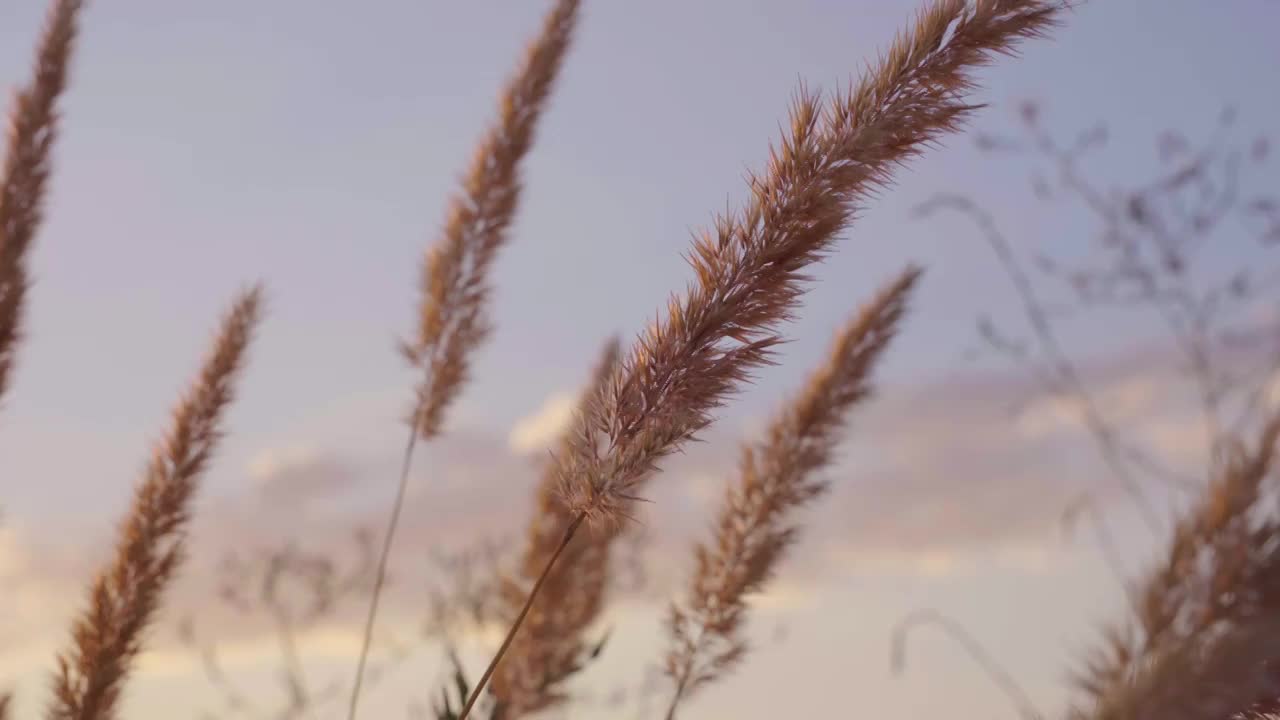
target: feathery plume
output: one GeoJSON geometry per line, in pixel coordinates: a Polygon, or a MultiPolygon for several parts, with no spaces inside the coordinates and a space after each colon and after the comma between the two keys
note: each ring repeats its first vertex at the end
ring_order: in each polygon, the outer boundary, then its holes
{"type": "Polygon", "coordinates": [[[349,720],[356,716],[371,639],[389,556],[404,500],[416,439],[428,440],[441,433],[445,411],[468,379],[470,356],[490,332],[488,272],[500,248],[506,243],[521,192],[520,165],[532,146],[537,125],[569,47],[581,0],[558,0],[545,19],[540,34],[527,48],[520,67],[501,93],[498,122],[491,127],[478,146],[460,193],[452,199],[443,233],[426,257],[422,273],[419,323],[416,339],[400,342],[401,352],[409,363],[423,373],[410,419],[410,433],[403,457],[400,477],[381,551],[348,710],[349,720]]]}
{"type": "MultiPolygon", "coordinates": [[[[1084,699],[1071,710],[1075,718],[1100,718],[1098,707],[1133,705],[1120,696],[1133,690],[1135,681],[1153,663],[1171,653],[1180,658],[1181,648],[1202,646],[1221,634],[1263,618],[1273,618],[1280,608],[1280,517],[1258,511],[1266,503],[1263,482],[1272,469],[1280,430],[1280,412],[1263,426],[1257,448],[1250,453],[1239,447],[1230,448],[1220,470],[1188,512],[1176,524],[1164,558],[1132,592],[1134,617],[1130,623],[1110,626],[1104,630],[1104,647],[1087,660],[1084,670],[1073,678],[1084,699]]],[[[1237,697],[1240,712],[1265,699],[1245,694],[1237,697]]],[[[1280,661],[1273,642],[1270,665],[1280,661]]],[[[1280,692],[1269,699],[1280,699],[1280,692]]]]}
{"type": "Polygon", "coordinates": [[[487,274],[499,250],[506,242],[521,192],[520,165],[533,143],[535,130],[569,46],[580,5],[579,0],[558,0],[546,19],[539,37],[527,48],[521,67],[502,93],[499,120],[488,132],[478,147],[460,193],[451,202],[443,234],[426,256],[421,283],[422,294],[416,339],[402,343],[402,351],[409,363],[424,372],[412,423],[425,440],[440,433],[445,411],[467,381],[470,356],[491,331],[486,309],[490,292],[487,274]]]}
{"type": "Polygon", "coordinates": [[[1183,638],[1144,657],[1132,676],[1105,696],[1089,717],[1099,720],[1223,720],[1254,716],[1251,711],[1257,702],[1280,698],[1280,676],[1274,667],[1275,649],[1280,640],[1280,624],[1275,617],[1263,616],[1235,625],[1216,635],[1183,638]]]}
{"type": "Polygon", "coordinates": [[[28,86],[19,91],[13,100],[3,174],[0,178],[0,399],[8,388],[18,342],[21,338],[24,301],[29,282],[26,267],[27,254],[42,220],[47,183],[51,172],[51,153],[58,134],[57,101],[65,89],[71,56],[76,37],[78,16],[84,3],[79,0],[55,0],[49,11],[44,32],[36,52],[32,78],[28,86]]]}
{"type": "Polygon", "coordinates": [[[174,410],[168,434],[156,448],[120,530],[113,559],[91,584],[88,607],[73,623],[71,648],[57,657],[58,668],[53,682],[54,698],[46,716],[51,720],[110,720],[116,717],[120,692],[134,660],[142,649],[144,632],[158,610],[164,592],[184,558],[185,536],[197,487],[222,434],[220,426],[223,413],[233,398],[234,386],[261,310],[261,288],[255,287],[240,294],[223,322],[215,343],[194,385],[174,410]]]}
{"type": "MultiPolygon", "coordinates": [[[[715,233],[698,237],[689,259],[697,277],[684,295],[669,300],[667,318],[656,320],[627,353],[603,395],[576,418],[571,451],[558,456],[561,489],[575,517],[560,548],[564,548],[585,519],[617,523],[636,496],[639,484],[657,469],[657,464],[712,423],[712,413],[758,368],[770,361],[772,348],[779,343],[778,326],[794,311],[805,289],[806,269],[831,251],[835,239],[869,197],[889,184],[894,169],[959,127],[975,108],[964,97],[975,84],[970,71],[998,54],[1011,54],[1019,40],[1045,35],[1064,6],[1056,0],[937,0],[919,16],[913,28],[898,38],[884,58],[848,94],[837,96],[822,117],[817,97],[802,88],[792,108],[790,136],[772,153],[766,175],[750,177],[751,200],[739,214],[718,218],[715,233]]],[[[517,618],[459,716],[465,720],[519,628],[524,613],[517,618]]],[[[526,602],[527,611],[560,552],[554,553],[526,602]]]]}
{"type": "MultiPolygon", "coordinates": [[[[609,574],[609,551],[616,534],[616,528],[600,528],[600,532],[576,537],[566,548],[560,570],[549,577],[540,596],[531,609],[520,632],[493,677],[491,689],[495,702],[491,720],[513,720],[558,704],[566,699],[561,685],[579,668],[588,645],[583,636],[602,611],[609,574]]],[[[575,519],[558,492],[558,478],[553,463],[546,468],[536,491],[536,506],[529,524],[517,579],[503,583],[503,601],[509,622],[517,615],[527,595],[529,586],[534,583],[575,519]]],[[[602,392],[621,355],[617,338],[606,343],[579,404],[602,392]]],[[[570,438],[566,435],[561,441],[560,452],[566,451],[570,438]]]]}
{"type": "Polygon", "coordinates": [[[824,364],[811,375],[801,394],[775,418],[762,443],[742,449],[737,482],[729,486],[717,519],[714,542],[695,547],[696,568],[685,605],[671,605],[668,626],[672,644],[666,658],[666,672],[676,686],[666,717],[673,720],[679,704],[703,686],[727,674],[742,660],[748,648],[741,631],[746,612],[746,596],[760,590],[773,574],[788,546],[795,540],[799,529],[790,523],[790,514],[827,491],[830,483],[815,474],[831,463],[848,412],[872,393],[871,374],[898,329],[920,270],[911,266],[887,286],[839,332],[824,364]]]}
{"type": "Polygon", "coordinates": [[[970,71],[998,53],[1010,54],[1019,39],[1041,36],[1054,24],[1061,5],[1043,0],[940,0],[921,13],[912,29],[899,37],[882,60],[848,94],[837,96],[821,117],[817,97],[802,89],[792,109],[790,134],[772,154],[766,174],[750,178],[751,199],[738,215],[718,217],[715,232],[698,237],[689,259],[697,278],[684,295],[670,300],[666,318],[656,321],[636,342],[613,377],[608,393],[579,417],[573,451],[561,455],[561,475],[568,505],[592,518],[616,521],[658,463],[712,422],[712,412],[759,367],[769,362],[779,326],[796,307],[805,289],[806,269],[831,251],[836,237],[874,193],[888,186],[894,169],[959,127],[975,108],[964,100],[974,83],[970,71]]]}

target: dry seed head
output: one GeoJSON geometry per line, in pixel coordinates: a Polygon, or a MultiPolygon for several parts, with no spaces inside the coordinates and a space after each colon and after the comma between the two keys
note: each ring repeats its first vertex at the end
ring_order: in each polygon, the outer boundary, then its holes
{"type": "Polygon", "coordinates": [[[504,89],[500,99],[499,118],[482,139],[460,191],[452,199],[443,233],[426,257],[421,278],[421,296],[416,337],[400,344],[403,356],[423,374],[409,420],[411,431],[396,499],[393,505],[371,597],[348,710],[349,719],[356,716],[385,570],[402,507],[414,445],[417,439],[429,440],[441,432],[446,411],[468,379],[471,356],[489,334],[489,271],[499,249],[505,244],[521,193],[520,165],[533,143],[535,130],[567,50],[578,14],[579,0],[556,0],[537,38],[529,45],[519,69],[504,89]]]}
{"type": "Polygon", "coordinates": [[[770,362],[772,349],[780,340],[777,329],[796,307],[805,288],[808,268],[832,250],[836,236],[874,194],[888,186],[893,169],[958,127],[974,108],[963,97],[974,83],[970,72],[997,53],[1010,53],[1019,40],[1044,34],[1054,23],[1061,4],[1042,0],[986,0],[972,5],[956,0],[941,0],[922,13],[910,31],[898,37],[884,58],[846,94],[835,97],[823,113],[818,97],[802,88],[793,104],[790,130],[778,148],[772,149],[766,173],[750,178],[750,199],[740,212],[717,218],[714,231],[697,237],[689,259],[696,278],[684,294],[669,300],[667,313],[644,332],[626,355],[607,392],[584,413],[576,429],[573,450],[561,458],[561,481],[568,505],[596,520],[618,521],[659,462],[710,424],[713,412],[758,368],[770,362]]]}
{"type": "Polygon", "coordinates": [[[220,419],[232,399],[234,386],[260,313],[261,289],[256,287],[241,294],[222,323],[221,330],[197,380],[175,408],[167,435],[156,447],[119,532],[113,559],[91,584],[88,606],[73,623],[71,648],[57,657],[58,668],[53,681],[54,699],[47,712],[48,720],[114,720],[123,684],[143,644],[145,630],[153,620],[165,590],[183,559],[185,535],[197,486],[221,436],[220,419]]]}
{"type": "Polygon", "coordinates": [[[1086,712],[1077,710],[1069,717],[1093,720],[1217,720],[1251,717],[1255,707],[1280,697],[1280,674],[1275,670],[1276,647],[1280,640],[1280,623],[1272,616],[1263,616],[1231,627],[1218,634],[1181,639],[1145,656],[1131,674],[1086,712]]]}
{"type": "Polygon", "coordinates": [[[520,166],[532,145],[538,120],[545,107],[569,44],[578,13],[579,0],[557,0],[537,39],[528,47],[520,68],[501,94],[499,117],[478,146],[460,191],[451,201],[442,235],[426,255],[421,282],[421,296],[416,337],[401,344],[401,351],[410,364],[424,372],[411,421],[424,439],[440,433],[445,411],[467,381],[471,355],[489,334],[488,302],[491,290],[487,276],[500,248],[506,243],[521,193],[520,166]]]}
{"type": "MultiPolygon", "coordinates": [[[[1074,710],[1077,717],[1087,717],[1099,703],[1118,702],[1117,696],[1130,690],[1134,678],[1159,657],[1180,647],[1199,646],[1217,633],[1280,612],[1280,550],[1273,538],[1280,537],[1280,520],[1271,513],[1259,521],[1257,510],[1266,501],[1262,484],[1271,471],[1280,430],[1280,414],[1275,414],[1263,426],[1256,449],[1252,452],[1233,447],[1196,503],[1176,523],[1163,559],[1132,591],[1134,615],[1128,622],[1104,627],[1102,646],[1086,659],[1083,669],[1072,678],[1083,697],[1074,710]]],[[[1271,661],[1280,660],[1280,654],[1274,654],[1271,661]]]]}
{"type": "Polygon", "coordinates": [[[52,162],[51,153],[58,134],[57,101],[65,89],[70,59],[76,38],[78,16],[84,4],[78,0],[56,0],[50,8],[44,32],[38,47],[30,83],[16,94],[11,108],[3,171],[0,181],[0,399],[7,389],[18,342],[21,338],[23,305],[29,282],[26,267],[27,254],[42,221],[44,203],[52,162]]]}
{"type": "Polygon", "coordinates": [[[801,393],[775,417],[761,444],[743,448],[737,481],[727,487],[726,498],[719,511],[714,542],[695,547],[696,568],[685,604],[671,606],[668,623],[672,643],[666,659],[666,671],[677,686],[672,708],[696,689],[725,675],[745,656],[748,648],[740,630],[746,613],[746,597],[764,587],[800,530],[790,518],[804,504],[826,493],[829,483],[817,473],[830,464],[849,410],[871,395],[871,373],[897,331],[921,271],[911,266],[880,292],[838,334],[825,362],[811,375],[801,393]]]}

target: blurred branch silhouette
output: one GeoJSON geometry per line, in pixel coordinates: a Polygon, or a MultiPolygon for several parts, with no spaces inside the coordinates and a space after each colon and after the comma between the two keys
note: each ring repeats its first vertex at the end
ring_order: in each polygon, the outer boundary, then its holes
{"type": "MultiPolygon", "coordinates": [[[[1240,141],[1235,109],[1225,107],[1208,137],[1196,142],[1171,129],[1156,135],[1157,166],[1146,178],[1125,183],[1109,176],[1106,187],[1088,176],[1089,158],[1108,152],[1108,125],[1099,123],[1063,140],[1051,130],[1039,103],[1020,103],[1014,133],[977,135],[977,148],[988,156],[1014,158],[1031,164],[1030,190],[1041,205],[1070,204],[1096,229],[1093,242],[1055,245],[1063,233],[1039,238],[1009,237],[994,213],[968,194],[943,192],[916,207],[918,217],[954,212],[971,222],[993,252],[1016,295],[1022,330],[983,314],[976,323],[980,347],[1026,372],[1042,397],[1069,402],[1112,479],[1133,502],[1148,531],[1161,534],[1167,523],[1151,502],[1152,485],[1209,507],[1222,507],[1234,486],[1218,477],[1240,475],[1241,449],[1266,426],[1271,386],[1280,371],[1280,316],[1275,311],[1280,271],[1269,249],[1280,243],[1280,202],[1262,174],[1270,154],[1270,140],[1263,135],[1240,141]],[[1185,461],[1164,455],[1140,440],[1141,424],[1110,417],[1102,400],[1107,389],[1090,380],[1081,363],[1074,358],[1064,324],[1081,318],[1094,331],[1135,314],[1153,319],[1173,353],[1176,370],[1194,397],[1205,466],[1187,467],[1185,461]]],[[[1140,627],[1136,637],[1109,629],[1106,649],[1121,666],[1170,653],[1182,659],[1198,652],[1152,636],[1152,603],[1166,596],[1150,580],[1127,587],[1127,598],[1140,627]]],[[[931,611],[905,617],[895,635],[894,656],[899,661],[907,628],[922,621],[937,624],[958,639],[1028,718],[1037,716],[1022,690],[960,626],[931,611]]],[[[1120,578],[1128,578],[1102,506],[1092,492],[1084,492],[1064,510],[1062,520],[1069,531],[1081,517],[1091,521],[1108,567],[1120,578]]],[[[1180,564],[1172,573],[1198,588],[1192,594],[1224,592],[1223,577],[1204,579],[1180,564]]],[[[1079,717],[1109,717],[1119,679],[1092,688],[1103,709],[1079,717]]],[[[1262,564],[1268,540],[1259,536],[1235,546],[1240,556],[1262,564]]],[[[1124,332],[1103,334],[1111,353],[1135,352],[1134,336],[1124,332]]],[[[1170,551],[1176,555],[1190,532],[1184,518],[1175,529],[1170,551]]],[[[1256,495],[1237,501],[1253,512],[1266,509],[1256,495]]],[[[1268,424],[1260,453],[1269,458],[1268,424]]]]}
{"type": "Polygon", "coordinates": [[[1121,432],[1100,410],[1093,390],[1062,339],[1058,323],[1089,311],[1145,309],[1160,321],[1176,351],[1180,368],[1197,393],[1210,468],[1226,438],[1236,437],[1256,417],[1266,384],[1280,367],[1280,337],[1274,317],[1260,324],[1255,313],[1275,299],[1280,273],[1266,251],[1280,240],[1280,203],[1272,193],[1245,188],[1245,170],[1264,164],[1269,154],[1269,139],[1259,136],[1242,147],[1230,137],[1236,115],[1230,107],[1223,111],[1214,134],[1198,146],[1172,130],[1157,136],[1159,166],[1152,177],[1126,187],[1104,189],[1086,176],[1081,166],[1092,155],[1107,152],[1107,125],[1097,124],[1064,143],[1050,134],[1038,105],[1029,101],[1019,106],[1019,134],[1011,136],[979,134],[976,145],[988,155],[1027,158],[1036,165],[1029,182],[1035,197],[1044,203],[1074,202],[1098,228],[1096,240],[1082,252],[1077,244],[1071,258],[1050,255],[1046,241],[1012,243],[999,228],[995,216],[969,195],[941,193],[916,208],[921,216],[948,209],[971,219],[997,256],[1018,297],[1030,338],[1000,326],[989,316],[978,318],[977,331],[984,346],[1028,370],[1047,394],[1072,399],[1107,466],[1137,501],[1151,525],[1157,525],[1137,483],[1141,474],[1182,490],[1196,487],[1206,475],[1188,473],[1121,432]],[[1233,229],[1230,241],[1250,243],[1259,251],[1233,266],[1217,267],[1204,250],[1233,229]],[[1241,369],[1230,367],[1241,350],[1253,350],[1260,366],[1241,369]],[[1238,412],[1231,418],[1233,400],[1238,412]]]}
{"type": "Polygon", "coordinates": [[[894,628],[891,637],[890,661],[893,672],[900,673],[905,670],[908,634],[917,626],[934,625],[958,643],[965,652],[991,679],[1009,699],[1024,720],[1042,720],[1046,717],[1036,707],[1026,692],[1014,678],[986,649],[981,643],[958,622],[934,609],[924,608],[912,612],[903,617],[894,628]]]}
{"type": "MultiPolygon", "coordinates": [[[[1029,182],[1033,195],[1044,204],[1070,203],[1098,228],[1093,242],[1056,255],[1049,250],[1050,238],[1011,240],[1000,228],[995,215],[970,196],[948,192],[937,195],[915,208],[920,217],[948,210],[969,219],[994,252],[1019,301],[1025,331],[1010,330],[985,314],[976,321],[981,346],[1028,372],[1042,394],[1071,402],[1109,472],[1135,503],[1149,530],[1162,526],[1144,487],[1150,480],[1185,493],[1194,491],[1213,473],[1225,444],[1251,432],[1265,403],[1268,386],[1280,370],[1280,319],[1271,313],[1280,281],[1280,270],[1267,251],[1280,241],[1280,200],[1266,188],[1254,190],[1248,184],[1270,155],[1270,141],[1263,135],[1243,143],[1232,137],[1237,115],[1230,106],[1223,111],[1211,136],[1197,145],[1172,129],[1161,132],[1156,139],[1158,164],[1151,176],[1124,187],[1104,188],[1086,175],[1085,164],[1091,156],[1107,152],[1108,126],[1099,123],[1064,141],[1053,136],[1038,104],[1028,101],[1019,105],[1017,131],[1011,135],[978,134],[976,144],[986,155],[1025,159],[1034,166],[1029,182]],[[1196,394],[1207,462],[1202,471],[1186,468],[1144,445],[1131,431],[1107,416],[1080,364],[1072,358],[1060,324],[1090,312],[1143,311],[1156,318],[1174,348],[1179,370],[1196,394]],[[1225,267],[1206,248],[1224,249],[1223,242],[1236,242],[1249,256],[1225,267]]],[[[1104,554],[1115,572],[1122,573],[1117,553],[1092,500],[1084,495],[1066,509],[1062,518],[1068,527],[1086,512],[1096,527],[1104,554]]],[[[1090,316],[1095,328],[1106,318],[1090,316]]]]}
{"type": "MultiPolygon", "coordinates": [[[[241,716],[295,720],[340,697],[343,685],[334,678],[319,686],[309,681],[298,647],[301,637],[321,623],[332,619],[343,603],[367,590],[371,581],[375,557],[372,534],[362,528],[352,534],[353,558],[342,565],[330,555],[289,542],[247,553],[233,551],[226,554],[216,570],[217,596],[225,606],[247,621],[262,620],[269,624],[280,654],[279,678],[285,699],[283,708],[267,709],[249,699],[250,694],[239,689],[222,667],[216,642],[198,636],[193,619],[184,619],[178,632],[185,645],[199,653],[207,681],[222,694],[225,712],[241,716]]],[[[406,649],[395,646],[388,654],[400,660],[406,649]]]]}

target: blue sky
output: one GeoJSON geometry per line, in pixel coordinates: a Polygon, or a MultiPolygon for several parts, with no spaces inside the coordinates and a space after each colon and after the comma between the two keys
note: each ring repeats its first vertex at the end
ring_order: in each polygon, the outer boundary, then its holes
{"type": "MultiPolygon", "coordinates": [[[[329,472],[343,458],[345,499],[294,519],[289,531],[312,537],[381,507],[392,494],[386,467],[402,440],[397,418],[413,381],[393,351],[394,339],[411,328],[418,263],[442,220],[445,203],[522,44],[537,25],[547,2],[388,0],[376,3],[228,2],[204,4],[119,0],[89,6],[68,97],[47,223],[36,244],[28,336],[0,422],[0,492],[8,529],[30,543],[71,555],[104,539],[177,393],[196,365],[215,318],[239,286],[261,278],[269,287],[269,309],[206,496],[210,508],[248,503],[263,475],[300,457],[329,472]]],[[[760,166],[799,79],[818,89],[843,85],[908,20],[916,4],[897,0],[655,0],[643,3],[587,2],[578,36],[525,172],[527,188],[512,244],[496,267],[495,333],[451,419],[452,434],[423,457],[424,509],[449,504],[448,491],[478,495],[456,506],[483,516],[505,474],[528,469],[507,447],[512,428],[574,391],[608,334],[632,335],[689,276],[679,254],[714,212],[743,197],[745,170],[760,166]],[[434,457],[456,474],[454,483],[431,477],[434,457]]],[[[1007,487],[1032,488],[983,505],[976,517],[1053,517],[1055,507],[1035,489],[1072,481],[1035,467],[1088,451],[1079,433],[1033,458],[999,456],[1010,421],[962,386],[977,312],[1010,313],[1011,294],[979,237],[960,221],[910,218],[911,207],[939,191],[963,188],[992,207],[1009,233],[1069,246],[1090,228],[1077,212],[1047,213],[1029,201],[1026,163],[991,161],[966,137],[955,137],[899,175],[898,186],[874,203],[820,270],[779,367],[769,369],[724,415],[698,472],[724,475],[734,439],[752,431],[820,355],[831,332],[873,288],[910,260],[928,268],[915,311],[882,372],[884,427],[914,433],[901,408],[930,404],[941,421],[902,457],[928,457],[909,493],[883,478],[839,501],[868,507],[897,497],[906,510],[937,488],[930,524],[966,515],[964,482],[1008,467],[1007,487]],[[950,454],[946,420],[990,423],[992,460],[950,454]]],[[[962,522],[954,537],[861,532],[834,518],[843,570],[794,580],[805,589],[787,644],[763,653],[721,691],[709,692],[699,717],[773,718],[782,674],[809,667],[796,682],[811,709],[849,708],[887,719],[962,707],[972,719],[1002,716],[1008,708],[951,647],[921,642],[919,673],[885,686],[885,637],[904,606],[926,603],[961,614],[1021,668],[1049,707],[1056,701],[1063,643],[1099,613],[1046,622],[1039,607],[1103,609],[1105,573],[1085,547],[1063,548],[1032,533],[1008,542],[1037,562],[1004,562],[962,522]],[[875,677],[848,697],[825,697],[845,661],[875,677]],[[824,638],[829,627],[847,628],[849,641],[836,651],[824,638]],[[969,549],[929,565],[948,542],[969,549]],[[858,565],[859,548],[890,563],[858,565]]],[[[1084,2],[1052,41],[1029,43],[1022,58],[985,69],[979,130],[1006,130],[1021,99],[1041,100],[1050,127],[1069,134],[1105,118],[1113,142],[1088,168],[1104,187],[1147,175],[1156,164],[1152,138],[1166,127],[1200,138],[1211,131],[1225,103],[1237,106],[1242,138],[1280,126],[1280,96],[1267,80],[1280,62],[1280,4],[1273,0],[1084,2]]],[[[0,84],[23,83],[43,6],[24,0],[0,9],[0,84]]],[[[894,475],[894,453],[868,442],[849,447],[851,473],[894,475]]],[[[200,683],[192,670],[139,683],[136,718],[160,717],[144,699],[200,683]]],[[[700,531],[698,494],[669,491],[673,532],[700,531]]],[[[1116,333],[1097,325],[1075,333],[1083,357],[1116,348],[1116,333]]],[[[655,659],[643,641],[621,642],[610,673],[655,659]]],[[[646,609],[618,621],[645,638],[646,609]]],[[[21,688],[36,695],[39,675],[24,665],[21,688]]]]}

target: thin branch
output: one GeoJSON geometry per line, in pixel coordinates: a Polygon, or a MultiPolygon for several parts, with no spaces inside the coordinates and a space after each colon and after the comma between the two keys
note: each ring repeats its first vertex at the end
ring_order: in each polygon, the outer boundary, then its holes
{"type": "Polygon", "coordinates": [[[930,625],[938,627],[947,635],[957,642],[966,653],[988,676],[1007,697],[1023,720],[1042,720],[1046,717],[1034,704],[1027,693],[1005,668],[959,623],[933,609],[926,608],[914,611],[903,618],[894,628],[891,643],[891,667],[895,673],[900,673],[905,668],[907,635],[915,626],[930,625]]]}

